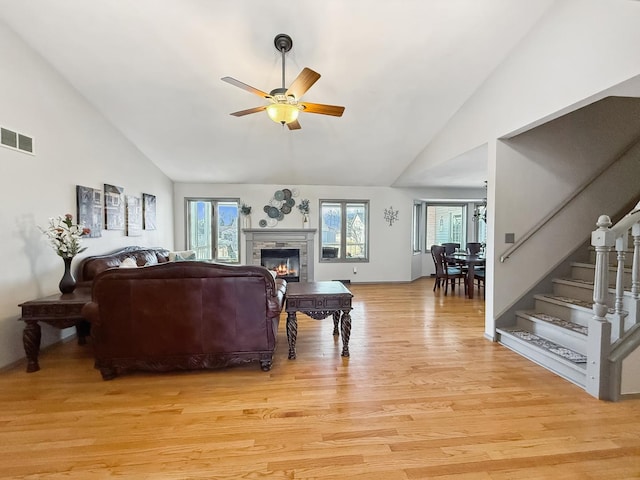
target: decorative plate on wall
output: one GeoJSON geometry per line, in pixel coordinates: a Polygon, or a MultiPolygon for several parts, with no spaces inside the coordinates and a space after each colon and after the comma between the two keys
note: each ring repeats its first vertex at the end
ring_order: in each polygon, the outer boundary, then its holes
{"type": "Polygon", "coordinates": [[[277,217],[281,214],[280,213],[279,209],[273,206],[270,206],[268,211],[267,213],[270,218],[279,218],[277,217]]]}
{"type": "Polygon", "coordinates": [[[263,226],[262,220],[258,223],[262,227],[267,226],[272,227],[277,225],[278,221],[284,220],[285,216],[291,213],[296,203],[293,197],[300,195],[298,189],[283,188],[283,189],[275,191],[273,196],[263,208],[268,218],[264,220],[265,224],[263,226]]]}

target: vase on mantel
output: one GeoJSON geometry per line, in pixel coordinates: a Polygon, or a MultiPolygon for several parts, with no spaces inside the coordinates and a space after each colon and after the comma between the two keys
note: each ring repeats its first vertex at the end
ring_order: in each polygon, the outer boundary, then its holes
{"type": "Polygon", "coordinates": [[[249,215],[243,215],[243,229],[251,229],[251,216],[249,215]]]}
{"type": "Polygon", "coordinates": [[[72,273],[71,268],[72,258],[63,258],[64,264],[64,273],[59,285],[60,292],[64,294],[72,293],[76,287],[76,281],[72,273]]]}
{"type": "Polygon", "coordinates": [[[305,228],[309,228],[309,215],[307,214],[303,214],[303,220],[302,227],[305,228]]]}

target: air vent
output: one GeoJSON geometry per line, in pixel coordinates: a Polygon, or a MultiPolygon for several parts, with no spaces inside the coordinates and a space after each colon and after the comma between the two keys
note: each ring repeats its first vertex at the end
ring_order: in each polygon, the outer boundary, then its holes
{"type": "Polygon", "coordinates": [[[0,132],[1,144],[12,148],[17,148],[17,133],[1,127],[0,132]]]}
{"type": "Polygon", "coordinates": [[[33,154],[33,138],[2,127],[0,127],[0,145],[27,153],[33,154]]]}

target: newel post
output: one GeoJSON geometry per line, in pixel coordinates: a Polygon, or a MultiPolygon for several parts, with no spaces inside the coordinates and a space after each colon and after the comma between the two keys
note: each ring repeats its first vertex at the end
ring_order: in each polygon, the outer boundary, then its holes
{"type": "Polygon", "coordinates": [[[611,340],[611,325],[605,317],[609,309],[607,304],[608,298],[608,279],[609,253],[615,244],[615,234],[609,229],[612,225],[610,218],[602,214],[598,219],[597,225],[598,229],[592,232],[591,243],[596,252],[594,281],[593,306],[594,315],[589,322],[587,345],[587,368],[586,391],[594,397],[601,399],[608,396],[608,358],[611,340]]]}

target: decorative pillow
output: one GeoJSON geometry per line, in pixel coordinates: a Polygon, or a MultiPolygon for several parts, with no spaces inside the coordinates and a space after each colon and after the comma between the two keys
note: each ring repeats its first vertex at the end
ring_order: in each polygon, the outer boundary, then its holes
{"type": "Polygon", "coordinates": [[[169,253],[169,261],[173,262],[178,261],[196,261],[196,254],[194,250],[186,250],[184,251],[177,251],[169,253]]]}
{"type": "Polygon", "coordinates": [[[138,266],[135,259],[131,257],[126,257],[121,263],[119,267],[122,268],[137,268],[138,266]]]}

